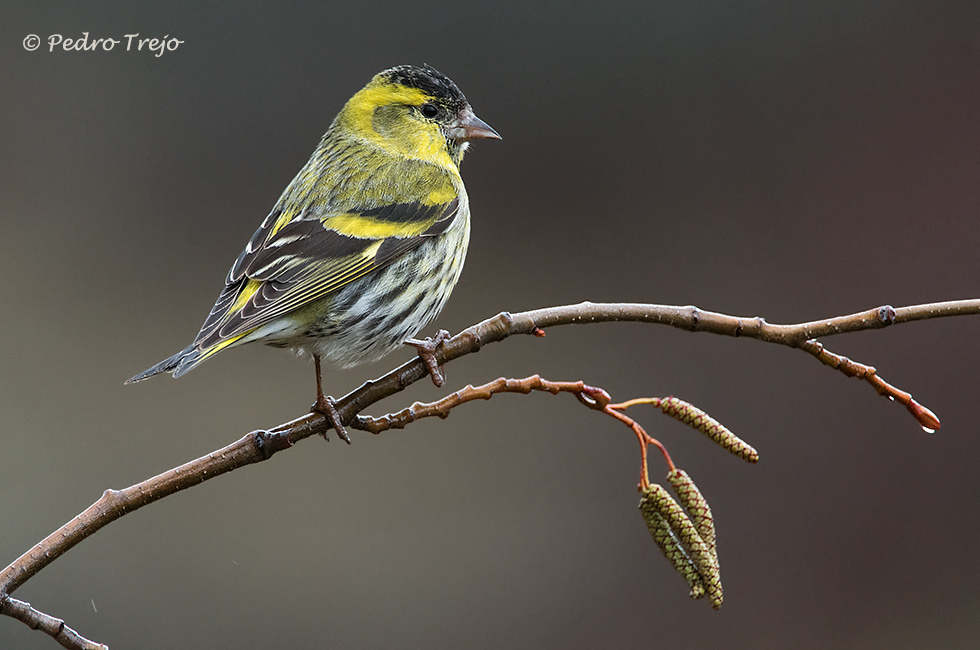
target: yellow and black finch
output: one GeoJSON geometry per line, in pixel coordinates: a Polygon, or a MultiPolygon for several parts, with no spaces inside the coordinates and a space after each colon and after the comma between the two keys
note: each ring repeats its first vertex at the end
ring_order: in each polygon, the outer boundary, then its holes
{"type": "Polygon", "coordinates": [[[320,389],[320,357],[345,368],[380,358],[414,336],[442,310],[461,272],[470,234],[470,206],[458,167],[470,140],[500,136],[476,115],[456,83],[430,66],[399,66],[381,72],[349,100],[331,124],[307,163],[292,181],[227,273],[224,287],[194,341],[183,350],[128,380],[130,384],[167,371],[178,377],[224,349],[256,341],[312,356],[316,362],[318,405],[329,412],[333,407],[320,389]]]}

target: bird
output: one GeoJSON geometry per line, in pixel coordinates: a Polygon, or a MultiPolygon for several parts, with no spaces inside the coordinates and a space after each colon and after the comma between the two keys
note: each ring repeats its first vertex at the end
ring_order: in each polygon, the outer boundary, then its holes
{"type": "Polygon", "coordinates": [[[221,351],[256,341],[313,358],[318,392],[312,411],[322,413],[342,438],[350,443],[331,398],[323,396],[320,363],[323,358],[344,369],[379,359],[406,343],[416,347],[437,386],[443,381],[433,354],[447,334],[423,341],[413,338],[441,312],[460,276],[470,237],[470,203],[458,168],[472,139],[499,139],[500,135],[476,115],[458,85],[431,66],[400,65],[378,73],[344,105],[326,131],[307,163],[298,172],[232,265],[218,297],[194,341],[184,349],[129,379],[127,385],[164,372],[179,377],[221,351]]]}

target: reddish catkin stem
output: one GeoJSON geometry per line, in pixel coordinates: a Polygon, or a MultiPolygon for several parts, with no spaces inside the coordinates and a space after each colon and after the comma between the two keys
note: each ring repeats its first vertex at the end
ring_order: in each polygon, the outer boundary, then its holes
{"type": "Polygon", "coordinates": [[[605,404],[603,412],[621,421],[632,429],[638,440],[641,451],[641,466],[640,487],[642,491],[649,487],[648,458],[647,449],[650,444],[656,446],[665,460],[670,471],[676,468],[666,448],[661,442],[651,437],[640,424],[628,416],[615,409],[613,405],[605,404]]]}

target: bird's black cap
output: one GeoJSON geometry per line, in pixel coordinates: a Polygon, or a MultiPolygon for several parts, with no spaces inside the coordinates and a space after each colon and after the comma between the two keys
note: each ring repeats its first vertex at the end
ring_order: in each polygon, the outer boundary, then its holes
{"type": "Polygon", "coordinates": [[[468,103],[462,92],[452,80],[427,64],[420,67],[409,65],[397,66],[384,71],[379,75],[395,83],[418,89],[433,97],[441,98],[455,104],[464,105],[468,103]]]}

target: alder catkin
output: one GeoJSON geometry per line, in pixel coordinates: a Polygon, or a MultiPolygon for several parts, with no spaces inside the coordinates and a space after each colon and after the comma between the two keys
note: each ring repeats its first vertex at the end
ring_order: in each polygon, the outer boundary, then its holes
{"type": "Polygon", "coordinates": [[[711,510],[706,500],[693,481],[684,470],[676,469],[668,473],[667,478],[677,495],[681,505],[685,509],[702,539],[717,561],[716,538],[715,529],[711,510]]]}
{"type": "Polygon", "coordinates": [[[713,608],[719,609],[723,600],[723,591],[717,559],[700,536],[694,524],[681,507],[661,485],[653,484],[643,496],[648,497],[660,514],[666,521],[684,549],[693,561],[702,579],[706,591],[713,608]]]}
{"type": "Polygon", "coordinates": [[[690,587],[690,596],[695,599],[701,598],[706,594],[703,581],[693,561],[683,548],[667,522],[660,513],[655,501],[648,490],[643,493],[640,501],[639,508],[646,524],[655,542],[676,571],[683,577],[690,587]]]}
{"type": "Polygon", "coordinates": [[[739,438],[726,427],[703,411],[691,404],[672,396],[659,399],[659,407],[666,414],[690,426],[703,433],[718,444],[731,453],[751,463],[757,462],[759,458],[757,451],[739,438]]]}

